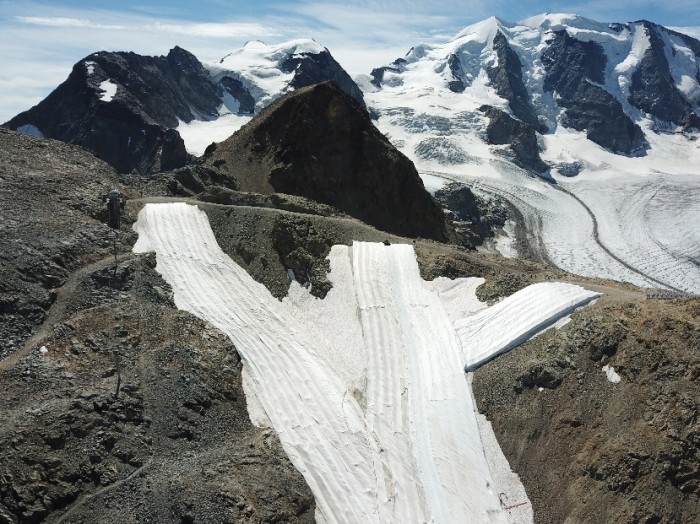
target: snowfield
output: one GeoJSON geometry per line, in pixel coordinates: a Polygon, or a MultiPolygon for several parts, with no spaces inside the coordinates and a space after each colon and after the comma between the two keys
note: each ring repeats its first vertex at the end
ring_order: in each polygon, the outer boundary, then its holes
{"type": "Polygon", "coordinates": [[[252,421],[272,426],[293,463],[304,476],[316,498],[318,522],[408,522],[532,522],[532,509],[522,486],[505,461],[488,424],[477,415],[464,367],[487,359],[548,326],[598,295],[571,284],[541,284],[528,288],[488,309],[474,297],[480,279],[421,281],[412,246],[355,242],[352,247],[335,245],[330,253],[332,289],[324,300],[317,300],[293,281],[287,298],[280,302],[220,250],[203,210],[183,203],[145,205],[134,227],[139,236],[134,252],[156,251],[158,271],[173,288],[176,306],[214,324],[232,339],[244,362],[244,382],[252,421]]]}
{"type": "MultiPolygon", "coordinates": [[[[700,294],[700,172],[700,148],[696,136],[675,133],[672,125],[655,121],[628,102],[630,81],[650,43],[642,24],[611,25],[568,14],[544,14],[511,24],[493,17],[468,27],[444,44],[418,44],[409,51],[398,66],[384,72],[381,90],[371,83],[370,75],[357,76],[368,106],[380,117],[374,123],[417,167],[428,190],[433,192],[450,180],[469,184],[478,191],[503,195],[516,206],[524,218],[530,244],[547,260],[564,270],[586,276],[613,279],[648,288],[664,288],[683,293],[700,294]],[[600,43],[607,58],[603,87],[620,102],[628,115],[643,129],[651,147],[645,157],[627,157],[610,153],[586,138],[585,133],[562,127],[562,115],[551,94],[543,91],[545,72],[540,56],[553,32],[564,29],[580,40],[600,43]],[[492,39],[499,30],[505,36],[522,64],[523,78],[536,113],[551,131],[540,137],[542,159],[552,167],[551,176],[555,184],[533,177],[509,161],[506,146],[490,146],[484,142],[488,121],[478,109],[486,103],[510,113],[509,103],[495,92],[485,71],[498,62],[492,39]],[[456,56],[467,83],[464,93],[453,93],[447,86],[454,78],[448,62],[456,56]],[[563,176],[573,168],[580,173],[574,177],[563,176]],[[670,132],[662,134],[653,132],[658,126],[670,132]]],[[[214,80],[226,75],[239,80],[254,96],[257,111],[288,91],[293,74],[279,69],[286,58],[305,53],[318,53],[326,49],[314,41],[300,39],[272,46],[255,40],[208,67],[214,80]]],[[[225,140],[252,117],[238,114],[238,102],[230,97],[222,103],[217,120],[198,119],[177,126],[189,152],[200,156],[211,142],[225,140]]],[[[663,38],[672,51],[667,57],[676,86],[696,104],[700,102],[697,61],[687,43],[675,34],[663,38]]],[[[508,256],[515,256],[512,229],[499,237],[492,248],[508,256]]]]}
{"type": "MultiPolygon", "coordinates": [[[[480,192],[500,194],[512,202],[524,216],[531,244],[559,268],[585,276],[609,278],[645,287],[664,288],[691,294],[700,294],[700,147],[693,135],[654,133],[656,123],[627,102],[631,77],[650,42],[642,26],[636,23],[617,28],[573,15],[547,13],[512,25],[493,17],[468,27],[447,43],[415,46],[405,57],[399,72],[386,72],[381,90],[364,83],[366,104],[380,115],[375,124],[396,146],[413,161],[430,189],[437,188],[436,178],[467,183],[480,192]],[[565,128],[551,94],[543,91],[544,71],[540,56],[552,31],[564,29],[580,40],[599,42],[608,57],[604,86],[644,130],[651,147],[645,157],[627,157],[610,153],[586,138],[585,133],[565,128]],[[497,62],[492,40],[497,30],[504,34],[523,65],[523,79],[531,95],[534,108],[552,132],[541,136],[542,159],[553,167],[550,173],[555,184],[533,177],[509,161],[502,146],[489,146],[484,141],[487,120],[477,109],[487,103],[510,113],[507,101],[498,96],[484,71],[497,62]],[[453,75],[447,65],[450,56],[457,56],[469,83],[463,93],[453,93],[447,86],[453,75]],[[581,172],[575,177],[564,177],[565,167],[576,165],[581,172]]],[[[668,43],[675,52],[667,57],[680,90],[695,97],[700,90],[694,56],[680,37],[672,36],[668,43]]]]}

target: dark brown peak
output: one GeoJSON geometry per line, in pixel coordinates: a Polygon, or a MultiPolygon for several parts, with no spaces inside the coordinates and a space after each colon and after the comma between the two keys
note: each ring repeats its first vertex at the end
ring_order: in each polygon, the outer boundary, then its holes
{"type": "Polygon", "coordinates": [[[185,49],[177,45],[175,45],[169,52],[168,54],[183,54],[187,55],[194,56],[194,55],[185,49]]]}
{"type": "Polygon", "coordinates": [[[396,149],[373,125],[367,113],[354,98],[348,95],[332,81],[297,89],[275,101],[235,134],[217,147],[204,162],[218,168],[226,166],[243,191],[293,194],[332,206],[377,228],[404,236],[419,236],[442,240],[446,238],[444,216],[425,189],[412,162],[396,149]]]}
{"type": "Polygon", "coordinates": [[[166,57],[167,61],[171,63],[176,63],[185,64],[199,68],[203,68],[203,66],[199,60],[197,59],[195,55],[181,47],[175,45],[168,53],[166,57]]]}
{"type": "Polygon", "coordinates": [[[179,120],[191,121],[195,114],[214,115],[221,102],[222,89],[211,80],[209,73],[191,53],[176,47],[165,57],[142,56],[131,52],[114,52],[102,51],[90,54],[75,65],[69,77],[45,99],[33,108],[15,117],[7,123],[8,127],[16,129],[31,125],[39,129],[44,136],[80,145],[93,151],[121,172],[152,171],[183,165],[189,159],[182,140],[176,131],[167,131],[177,126],[179,120]],[[104,91],[101,84],[106,81],[117,86],[116,94],[108,99],[103,97],[104,91]]]}

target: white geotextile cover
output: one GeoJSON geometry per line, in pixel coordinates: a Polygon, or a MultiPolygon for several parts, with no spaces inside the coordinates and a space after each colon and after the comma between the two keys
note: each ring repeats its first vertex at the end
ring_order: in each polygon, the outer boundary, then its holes
{"type": "MultiPolygon", "coordinates": [[[[289,297],[281,303],[220,250],[204,212],[192,205],[176,204],[146,204],[134,226],[139,236],[134,252],[156,251],[157,269],[173,289],[176,306],[214,324],[232,339],[244,362],[251,409],[262,409],[265,416],[251,414],[252,420],[267,420],[278,434],[283,447],[314,493],[319,520],[327,522],[514,522],[513,516],[501,506],[499,495],[505,488],[494,485],[478,427],[472,396],[464,374],[465,352],[439,295],[449,296],[450,289],[472,289],[460,311],[474,312],[479,330],[458,319],[461,339],[474,348],[479,331],[488,330],[488,313],[496,310],[495,318],[511,315],[513,321],[502,325],[483,347],[498,352],[534,330],[545,326],[596,295],[577,286],[547,283],[486,310],[474,305],[474,282],[451,288],[443,282],[427,284],[421,280],[412,246],[355,242],[352,247],[335,245],[330,255],[333,287],[324,301],[315,299],[293,282],[289,297]],[[543,303],[555,305],[532,308],[538,295],[543,303]]],[[[508,500],[529,504],[520,485],[519,496],[511,492],[508,500]]]]}

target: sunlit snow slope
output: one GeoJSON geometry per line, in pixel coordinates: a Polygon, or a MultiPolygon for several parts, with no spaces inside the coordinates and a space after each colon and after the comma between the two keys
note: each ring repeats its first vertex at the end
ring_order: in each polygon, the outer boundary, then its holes
{"type": "MultiPolygon", "coordinates": [[[[605,277],[649,287],[665,287],[691,293],[700,293],[700,147],[693,134],[673,133],[677,126],[662,122],[631,105],[628,101],[631,80],[649,43],[641,23],[622,25],[603,24],[572,15],[544,15],[513,24],[492,18],[468,27],[447,43],[415,45],[406,56],[384,69],[380,88],[367,77],[358,81],[365,91],[365,101],[379,116],[376,124],[416,165],[429,186],[435,186],[436,177],[476,184],[480,192],[505,195],[523,213],[534,245],[543,245],[546,257],[563,269],[586,276],[605,277]],[[589,140],[584,132],[563,126],[563,110],[555,102],[556,93],[544,91],[545,70],[541,57],[556,31],[565,30],[579,41],[600,43],[606,58],[603,88],[619,102],[627,115],[643,130],[650,147],[644,157],[616,155],[589,140]],[[540,136],[541,158],[550,165],[555,185],[531,175],[512,164],[504,153],[508,146],[486,144],[487,119],[479,109],[484,103],[512,114],[508,101],[497,94],[487,72],[499,63],[493,40],[500,31],[522,64],[523,82],[535,112],[548,131],[540,136]],[[456,79],[453,65],[458,63],[464,92],[453,92],[448,85],[456,79]],[[573,166],[580,173],[573,178],[561,175],[573,166]]],[[[684,40],[669,33],[665,41],[670,71],[680,92],[685,94],[696,108],[700,99],[697,58],[684,40]]]]}
{"type": "MultiPolygon", "coordinates": [[[[531,333],[534,326],[545,327],[597,295],[574,285],[542,284],[503,301],[497,311],[475,301],[473,284],[425,283],[421,280],[412,246],[356,243],[351,247],[335,245],[330,254],[333,288],[324,300],[315,299],[294,283],[287,299],[279,302],[220,250],[205,214],[196,207],[180,204],[146,204],[135,226],[139,236],[135,252],[156,251],[157,269],[173,288],[176,306],[216,325],[232,339],[243,359],[250,406],[259,404],[265,414],[251,417],[258,421],[266,416],[293,462],[306,479],[316,498],[319,522],[530,522],[533,514],[523,492],[495,484],[489,466],[496,460],[491,453],[486,457],[470,391],[463,371],[471,347],[482,347],[479,328],[465,331],[471,316],[458,320],[460,338],[442,300],[464,315],[473,315],[477,324],[489,327],[483,316],[494,310],[500,337],[490,339],[487,350],[496,354],[531,333]],[[519,512],[502,508],[497,494],[506,492],[509,501],[524,502],[519,512]]],[[[490,358],[482,349],[478,358],[490,358]]]]}

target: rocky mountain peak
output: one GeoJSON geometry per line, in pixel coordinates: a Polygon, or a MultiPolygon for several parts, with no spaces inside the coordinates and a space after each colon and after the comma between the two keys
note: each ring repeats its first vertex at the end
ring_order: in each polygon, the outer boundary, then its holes
{"type": "Polygon", "coordinates": [[[177,132],[172,129],[181,121],[191,121],[196,116],[216,114],[222,91],[194,55],[177,46],[165,56],[149,57],[130,52],[95,52],[77,63],[66,81],[35,107],[16,116],[5,125],[15,130],[31,124],[44,136],[80,145],[94,152],[121,172],[139,171],[144,172],[171,169],[185,164],[189,160],[184,143],[177,132]]]}
{"type": "Polygon", "coordinates": [[[331,80],[364,107],[363,93],[325,47],[310,39],[301,39],[271,47],[259,41],[250,41],[241,49],[224,57],[219,64],[205,66],[193,54],[176,45],[166,56],[144,56],[131,52],[95,52],[75,64],[69,78],[37,106],[18,115],[5,124],[9,128],[77,144],[91,150],[121,172],[155,172],[183,166],[192,159],[177,128],[194,120],[202,122],[215,120],[226,114],[252,115],[289,90],[331,80]]]}
{"type": "Polygon", "coordinates": [[[513,114],[525,123],[530,125],[540,132],[544,132],[547,128],[541,125],[530,101],[528,92],[523,79],[522,64],[517,54],[509,44],[504,34],[499,29],[493,39],[493,48],[497,56],[497,62],[486,70],[492,85],[500,96],[508,101],[513,114]]]}
{"type": "Polygon", "coordinates": [[[249,41],[240,49],[223,57],[212,69],[212,73],[216,79],[230,78],[239,81],[243,87],[247,89],[256,100],[256,112],[260,110],[286,91],[333,80],[343,91],[356,99],[364,108],[364,100],[362,92],[352,79],[325,47],[312,39],[298,39],[275,45],[269,45],[259,40],[249,41]]]}
{"type": "Polygon", "coordinates": [[[363,107],[332,81],[298,89],[277,100],[231,137],[214,148],[206,158],[207,165],[220,168],[224,165],[236,180],[241,190],[268,194],[274,192],[302,196],[334,207],[384,231],[414,237],[419,236],[441,240],[445,238],[444,216],[425,189],[412,162],[401,153],[375,128],[363,107]]]}
{"type": "MultiPolygon", "coordinates": [[[[443,44],[421,44],[413,48],[404,58],[372,71],[373,90],[366,95],[381,130],[398,139],[403,151],[416,161],[426,157],[424,145],[449,133],[453,138],[459,136],[477,137],[494,147],[483,158],[495,159],[505,151],[516,152],[516,164],[530,171],[543,172],[538,156],[549,140],[540,140],[537,135],[554,135],[560,127],[580,132],[591,142],[616,155],[643,156],[649,152],[650,133],[695,133],[700,124],[700,41],[646,21],[624,24],[599,22],[571,14],[545,13],[517,23],[509,23],[493,17],[468,27],[443,44]],[[417,92],[423,92],[420,102],[404,107],[403,99],[409,99],[417,92]],[[518,125],[512,121],[519,121],[532,129],[518,125]]],[[[565,145],[556,158],[572,156],[565,145]]],[[[473,164],[474,159],[464,150],[463,162],[473,164]]],[[[436,166],[420,165],[427,170],[434,170],[436,166]]]]}
{"type": "Polygon", "coordinates": [[[674,44],[674,39],[690,47],[696,58],[700,57],[700,42],[684,35],[681,39],[657,24],[642,19],[639,23],[648,40],[648,46],[631,78],[629,101],[630,103],[661,121],[668,122],[688,128],[700,128],[697,99],[694,108],[692,102],[681,91],[675,77],[679,76],[678,68],[671,68],[667,56],[668,51],[675,57],[679,46],[674,44]]]}

